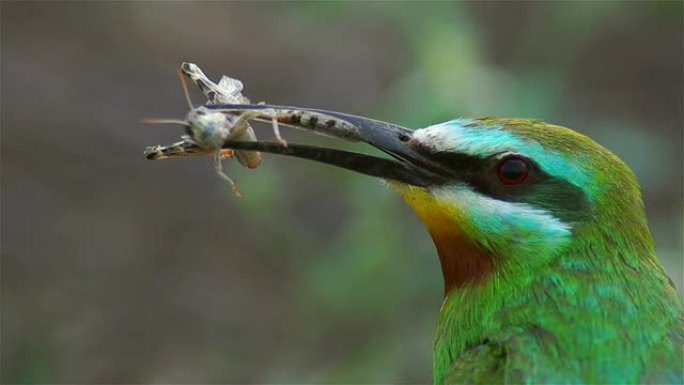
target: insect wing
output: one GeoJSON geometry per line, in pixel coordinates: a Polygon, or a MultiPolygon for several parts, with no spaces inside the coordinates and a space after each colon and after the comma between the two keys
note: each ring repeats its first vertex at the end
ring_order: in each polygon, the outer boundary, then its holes
{"type": "Polygon", "coordinates": [[[240,94],[244,88],[243,84],[240,80],[228,77],[224,75],[221,79],[218,84],[218,88],[223,92],[231,94],[240,94]]]}
{"type": "Polygon", "coordinates": [[[224,75],[219,82],[217,86],[219,93],[230,97],[224,99],[233,98],[237,103],[244,104],[249,104],[250,102],[241,92],[244,88],[243,84],[240,80],[231,78],[224,75]]]}

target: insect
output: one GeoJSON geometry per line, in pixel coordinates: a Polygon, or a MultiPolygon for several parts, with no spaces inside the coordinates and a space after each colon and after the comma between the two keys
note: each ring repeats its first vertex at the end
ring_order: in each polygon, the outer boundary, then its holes
{"type": "MultiPolygon", "coordinates": [[[[240,92],[244,89],[243,84],[240,80],[231,78],[224,75],[217,85],[208,79],[196,64],[185,62],[181,64],[181,71],[194,83],[198,86],[208,99],[207,105],[236,104],[251,104],[250,100],[240,92]]],[[[272,116],[271,121],[273,130],[277,141],[282,145],[286,147],[287,143],[281,136],[277,119],[275,117],[275,111],[266,111],[262,110],[258,112],[250,111],[244,111],[239,114],[239,118],[232,129],[233,135],[230,139],[238,141],[256,141],[256,136],[253,129],[249,123],[251,119],[268,114],[272,116]]],[[[236,156],[242,165],[251,168],[257,167],[261,160],[261,155],[257,152],[241,151],[236,151],[236,156]]]]}
{"type": "Polygon", "coordinates": [[[149,159],[155,160],[187,156],[203,156],[213,154],[215,171],[219,176],[230,184],[233,191],[237,196],[241,196],[238,186],[231,178],[222,171],[221,160],[234,155],[243,166],[250,168],[256,168],[261,162],[261,153],[254,151],[235,151],[220,148],[227,140],[242,141],[256,141],[256,136],[248,121],[257,117],[270,117],[276,137],[281,145],[288,146],[280,135],[277,120],[274,112],[269,114],[269,111],[245,111],[239,112],[208,108],[204,106],[193,107],[183,74],[193,81],[203,92],[209,98],[206,105],[227,104],[249,104],[249,99],[242,95],[243,84],[238,80],[223,76],[218,85],[208,79],[197,65],[190,63],[183,63],[178,73],[187,103],[190,109],[185,120],[169,119],[148,119],[143,122],[150,124],[178,124],[184,126],[187,134],[181,137],[182,141],[173,144],[169,146],[155,146],[146,148],[144,154],[149,159]]]}
{"type": "MultiPolygon", "coordinates": [[[[215,171],[219,177],[229,183],[234,193],[238,197],[242,196],[236,183],[222,171],[221,158],[234,156],[235,152],[221,149],[222,144],[230,138],[240,137],[244,130],[234,130],[236,122],[240,119],[236,116],[209,109],[203,106],[193,107],[185,81],[179,69],[178,74],[190,110],[186,116],[186,120],[168,119],[147,119],[143,123],[152,124],[178,124],[185,127],[186,134],[181,137],[182,141],[175,143],[170,146],[156,146],[146,148],[144,154],[149,159],[164,159],[182,156],[200,156],[213,154],[215,171]]],[[[260,154],[257,162],[252,159],[251,168],[258,166],[260,162],[260,154]]]]}

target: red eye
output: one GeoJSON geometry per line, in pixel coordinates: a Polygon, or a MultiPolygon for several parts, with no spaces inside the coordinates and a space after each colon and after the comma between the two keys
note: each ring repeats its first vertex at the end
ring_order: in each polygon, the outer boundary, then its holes
{"type": "Polygon", "coordinates": [[[501,161],[498,167],[498,175],[500,179],[504,184],[513,185],[519,184],[525,181],[529,173],[529,168],[528,164],[525,160],[518,157],[510,157],[501,161]]]}

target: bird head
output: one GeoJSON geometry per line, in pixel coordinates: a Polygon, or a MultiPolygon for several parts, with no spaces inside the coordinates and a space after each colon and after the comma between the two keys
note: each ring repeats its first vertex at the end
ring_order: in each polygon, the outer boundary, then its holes
{"type": "MultiPolygon", "coordinates": [[[[484,119],[460,119],[416,130],[407,144],[437,162],[451,175],[447,182],[421,188],[391,181],[391,186],[400,193],[417,214],[430,232],[439,253],[447,292],[453,287],[479,283],[498,272],[497,277],[528,275],[571,251],[577,256],[584,255],[586,260],[574,262],[588,265],[612,262],[603,260],[591,260],[591,254],[578,249],[627,245],[650,250],[651,241],[646,224],[638,185],[632,172],[619,158],[589,138],[570,129],[530,119],[484,119]]],[[[649,250],[640,250],[640,255],[650,255],[649,250]]]]}
{"type": "MultiPolygon", "coordinates": [[[[472,286],[487,280],[531,275],[542,266],[558,262],[559,257],[579,248],[609,248],[613,245],[638,249],[635,255],[652,256],[652,243],[646,223],[638,185],[632,172],[619,158],[589,138],[570,129],[531,119],[458,119],[416,130],[412,130],[380,121],[327,111],[266,106],[275,111],[289,111],[279,115],[281,123],[346,139],[365,142],[390,155],[389,159],[337,150],[292,144],[285,148],[273,144],[230,142],[224,147],[277,153],[306,158],[335,165],[385,179],[390,187],[401,195],[423,222],[433,239],[441,261],[446,293],[456,287],[472,286]]],[[[612,261],[592,260],[591,253],[579,252],[584,260],[563,261],[578,268],[612,261]]],[[[639,264],[644,261],[634,260],[625,263],[639,264]]],[[[223,107],[251,108],[231,105],[223,107]]]]}

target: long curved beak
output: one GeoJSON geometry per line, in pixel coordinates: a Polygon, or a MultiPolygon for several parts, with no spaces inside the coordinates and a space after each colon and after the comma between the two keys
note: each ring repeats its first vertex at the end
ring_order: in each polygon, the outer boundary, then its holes
{"type": "Polygon", "coordinates": [[[352,142],[364,142],[388,154],[392,158],[384,158],[336,149],[290,143],[286,147],[278,143],[231,141],[224,143],[223,148],[238,150],[258,151],[297,157],[329,164],[368,175],[397,181],[421,187],[446,183],[450,174],[444,167],[430,159],[429,154],[412,139],[413,130],[386,122],[337,112],[308,108],[268,105],[229,105],[207,105],[206,108],[217,109],[232,112],[248,111],[258,120],[268,122],[275,118],[280,124],[352,142]]]}

